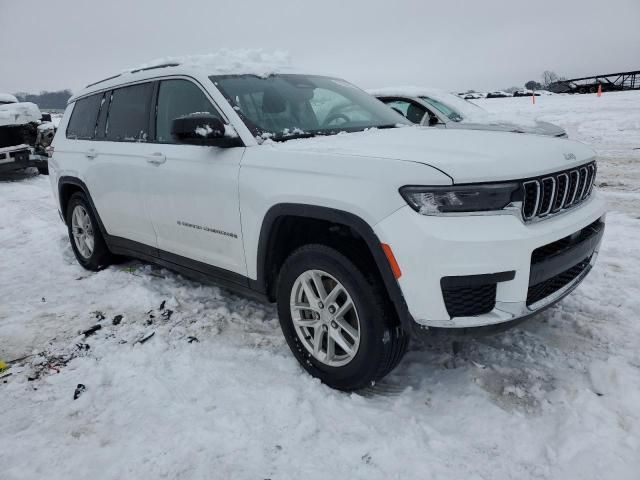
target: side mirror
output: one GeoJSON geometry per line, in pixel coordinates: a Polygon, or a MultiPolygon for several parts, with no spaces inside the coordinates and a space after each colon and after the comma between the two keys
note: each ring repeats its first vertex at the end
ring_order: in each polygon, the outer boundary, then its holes
{"type": "Polygon", "coordinates": [[[226,132],[225,124],[219,118],[207,113],[199,113],[178,117],[172,121],[171,130],[171,135],[177,142],[185,144],[207,146],[214,146],[225,148],[243,146],[241,139],[233,132],[236,135],[231,135],[226,132]]]}
{"type": "Polygon", "coordinates": [[[429,118],[428,125],[430,126],[434,126],[439,124],[440,123],[438,118],[434,115],[430,115],[429,118]]]}

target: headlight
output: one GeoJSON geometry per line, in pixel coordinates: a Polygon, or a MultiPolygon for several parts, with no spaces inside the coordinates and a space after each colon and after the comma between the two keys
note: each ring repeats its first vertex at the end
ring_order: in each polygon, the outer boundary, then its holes
{"type": "Polygon", "coordinates": [[[502,210],[514,201],[518,200],[517,195],[521,191],[519,183],[501,183],[497,184],[487,184],[433,187],[425,186],[405,186],[400,189],[400,194],[414,210],[424,215],[439,215],[451,213],[477,212],[502,210]]]}

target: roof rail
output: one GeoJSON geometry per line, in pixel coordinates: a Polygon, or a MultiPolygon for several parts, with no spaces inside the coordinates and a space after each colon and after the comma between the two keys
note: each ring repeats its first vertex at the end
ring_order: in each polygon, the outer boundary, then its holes
{"type": "Polygon", "coordinates": [[[89,84],[84,88],[87,88],[96,85],[109,80],[119,77],[122,74],[118,74],[111,76],[96,82],[89,84]]]}
{"type": "MultiPolygon", "coordinates": [[[[124,73],[134,73],[160,68],[173,67],[178,66],[181,64],[173,62],[174,63],[169,63],[153,66],[135,69],[124,73]]],[[[84,88],[86,88],[111,80],[118,77],[123,74],[117,74],[112,76],[111,76],[96,82],[89,84],[84,88]]]]}
{"type": "Polygon", "coordinates": [[[130,73],[137,73],[137,72],[150,70],[160,68],[173,67],[181,65],[178,63],[172,62],[174,63],[169,63],[153,66],[135,69],[136,70],[131,70],[130,73]]]}

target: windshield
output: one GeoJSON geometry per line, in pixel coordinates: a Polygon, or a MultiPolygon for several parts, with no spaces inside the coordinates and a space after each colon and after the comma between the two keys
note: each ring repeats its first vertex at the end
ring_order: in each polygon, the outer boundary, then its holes
{"type": "Polygon", "coordinates": [[[466,100],[460,98],[454,95],[447,95],[445,99],[437,99],[432,96],[421,96],[422,99],[430,104],[434,108],[454,122],[460,122],[464,120],[468,120],[486,115],[486,111],[474,104],[466,100]]]}
{"type": "Polygon", "coordinates": [[[239,114],[247,126],[256,136],[281,140],[319,135],[330,135],[345,131],[349,132],[360,131],[370,128],[391,128],[400,125],[411,125],[405,118],[365,92],[345,81],[328,77],[285,74],[262,77],[251,75],[227,75],[211,76],[210,79],[239,114]]]}

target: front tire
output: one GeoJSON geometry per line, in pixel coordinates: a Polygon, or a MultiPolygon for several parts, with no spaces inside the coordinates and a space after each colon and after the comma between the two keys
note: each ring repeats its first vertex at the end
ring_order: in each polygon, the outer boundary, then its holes
{"type": "Polygon", "coordinates": [[[49,173],[48,166],[43,166],[41,167],[37,167],[37,169],[40,175],[49,175],[49,173]]]}
{"type": "Polygon", "coordinates": [[[408,336],[401,328],[395,314],[377,280],[369,278],[349,259],[338,251],[323,245],[308,245],[298,249],[288,257],[280,271],[277,289],[277,300],[280,323],[287,342],[295,357],[308,372],[332,388],[349,391],[371,385],[395,368],[405,353],[408,343],[408,336]]]}
{"type": "Polygon", "coordinates": [[[70,242],[77,261],[87,270],[96,271],[100,270],[107,266],[111,263],[112,256],[101,233],[96,217],[86,197],[83,193],[77,192],[72,195],[67,206],[66,220],[70,242]]]}

